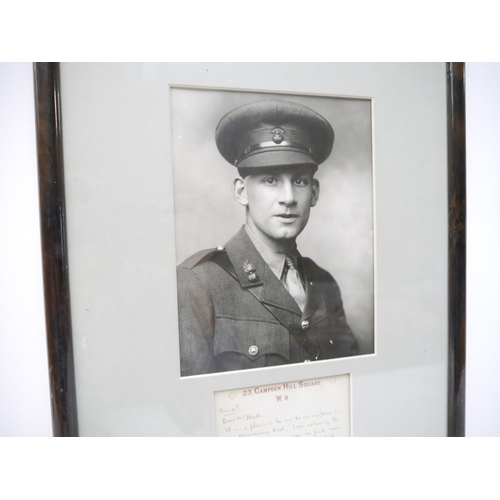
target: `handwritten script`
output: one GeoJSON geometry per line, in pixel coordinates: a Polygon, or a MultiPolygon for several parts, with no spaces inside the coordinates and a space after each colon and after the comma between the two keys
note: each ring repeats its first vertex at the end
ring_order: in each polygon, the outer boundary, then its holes
{"type": "Polygon", "coordinates": [[[262,437],[296,436],[311,437],[338,437],[351,435],[350,416],[350,378],[348,374],[332,377],[231,390],[214,393],[215,413],[215,436],[262,437]]]}

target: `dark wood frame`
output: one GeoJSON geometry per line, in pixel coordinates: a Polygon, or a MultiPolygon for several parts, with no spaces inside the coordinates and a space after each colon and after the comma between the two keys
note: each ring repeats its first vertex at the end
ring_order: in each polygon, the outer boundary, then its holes
{"type": "MultiPolygon", "coordinates": [[[[53,428],[54,436],[78,436],[78,431],[75,377],[72,344],[65,205],[61,115],[60,108],[59,63],[35,63],[34,68],[40,203],[45,305],[53,428]]],[[[464,63],[447,63],[448,137],[448,195],[449,217],[448,296],[449,322],[448,390],[448,436],[464,436],[465,430],[465,300],[466,294],[465,271],[465,217],[466,213],[465,142],[465,98],[464,63]]]]}
{"type": "Polygon", "coordinates": [[[448,366],[448,436],[456,437],[465,435],[465,361],[466,339],[466,164],[465,119],[465,63],[447,63],[448,137],[448,199],[449,219],[448,246],[449,250],[448,263],[448,338],[449,345],[448,366]]]}
{"type": "Polygon", "coordinates": [[[45,301],[45,307],[53,432],[54,436],[78,436],[75,376],[72,343],[66,224],[62,143],[62,131],[60,105],[59,68],[58,63],[35,63],[34,67],[39,189],[43,274],[45,301]]]}

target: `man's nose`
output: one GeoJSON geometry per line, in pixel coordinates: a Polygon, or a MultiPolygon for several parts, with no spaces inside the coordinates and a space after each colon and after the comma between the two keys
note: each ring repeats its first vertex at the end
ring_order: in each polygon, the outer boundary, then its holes
{"type": "Polygon", "coordinates": [[[291,182],[286,181],[282,185],[280,192],[279,202],[284,205],[289,206],[296,204],[295,192],[293,186],[291,182]]]}

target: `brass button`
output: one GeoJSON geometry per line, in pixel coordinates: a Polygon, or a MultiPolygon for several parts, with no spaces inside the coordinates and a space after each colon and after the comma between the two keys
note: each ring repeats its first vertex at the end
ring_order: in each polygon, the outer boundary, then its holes
{"type": "Polygon", "coordinates": [[[222,245],[218,245],[217,248],[217,250],[221,251],[225,249],[226,248],[222,245]]]}
{"type": "Polygon", "coordinates": [[[248,351],[250,355],[254,356],[258,354],[259,349],[258,348],[256,345],[252,345],[249,349],[248,351]]]}
{"type": "Polygon", "coordinates": [[[302,320],[301,326],[302,330],[306,331],[307,330],[309,329],[310,324],[308,320],[304,320],[303,322],[302,320]]]}

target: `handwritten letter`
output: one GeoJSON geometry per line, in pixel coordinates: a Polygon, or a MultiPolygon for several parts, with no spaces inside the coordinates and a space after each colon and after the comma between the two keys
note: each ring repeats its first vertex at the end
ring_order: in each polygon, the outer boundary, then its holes
{"type": "Polygon", "coordinates": [[[247,437],[253,436],[272,437],[286,436],[323,437],[351,436],[350,415],[350,375],[341,375],[333,377],[284,383],[273,385],[252,387],[219,392],[214,393],[215,413],[215,435],[247,437]]]}

